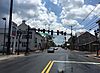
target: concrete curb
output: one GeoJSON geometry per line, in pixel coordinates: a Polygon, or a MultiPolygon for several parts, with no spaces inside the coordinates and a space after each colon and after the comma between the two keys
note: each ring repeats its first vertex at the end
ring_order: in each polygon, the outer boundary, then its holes
{"type": "Polygon", "coordinates": [[[20,57],[26,56],[23,54],[19,54],[21,55],[12,55],[0,56],[0,61],[10,59],[20,57]]]}

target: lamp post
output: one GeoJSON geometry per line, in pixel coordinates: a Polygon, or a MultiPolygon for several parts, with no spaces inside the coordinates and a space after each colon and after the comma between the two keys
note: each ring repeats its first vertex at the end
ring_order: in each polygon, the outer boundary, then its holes
{"type": "Polygon", "coordinates": [[[6,18],[2,18],[5,22],[4,33],[4,42],[3,49],[3,53],[2,54],[4,55],[5,46],[5,42],[6,30],[6,18]]]}

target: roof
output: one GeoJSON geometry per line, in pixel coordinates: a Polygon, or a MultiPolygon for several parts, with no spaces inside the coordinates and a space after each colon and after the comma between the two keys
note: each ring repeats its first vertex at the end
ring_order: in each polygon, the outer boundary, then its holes
{"type": "Polygon", "coordinates": [[[100,23],[100,20],[99,20],[95,23],[100,23]]]}
{"type": "Polygon", "coordinates": [[[79,36],[77,37],[80,37],[86,34],[91,34],[89,35],[96,37],[90,33],[86,31],[87,32],[85,32],[79,36]]]}
{"type": "Polygon", "coordinates": [[[43,36],[38,32],[35,33],[43,38],[43,36]]]}

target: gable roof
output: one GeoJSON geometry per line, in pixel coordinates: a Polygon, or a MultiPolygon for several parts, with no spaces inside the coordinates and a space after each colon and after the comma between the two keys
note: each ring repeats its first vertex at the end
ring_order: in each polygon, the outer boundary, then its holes
{"type": "Polygon", "coordinates": [[[80,37],[84,35],[89,35],[95,37],[95,36],[90,33],[86,31],[87,32],[85,32],[79,36],[77,37],[80,37]]]}

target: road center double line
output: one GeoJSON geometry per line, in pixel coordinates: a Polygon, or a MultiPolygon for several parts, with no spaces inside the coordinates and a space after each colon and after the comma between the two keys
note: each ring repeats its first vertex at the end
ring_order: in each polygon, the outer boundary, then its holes
{"type": "Polygon", "coordinates": [[[49,61],[48,63],[41,73],[49,73],[51,68],[52,68],[54,61],[49,61]]]}

